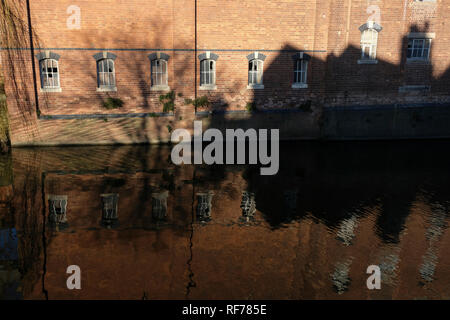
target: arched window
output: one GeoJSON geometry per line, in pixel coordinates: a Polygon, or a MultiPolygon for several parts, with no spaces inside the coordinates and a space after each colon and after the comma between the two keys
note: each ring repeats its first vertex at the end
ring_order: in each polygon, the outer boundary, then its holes
{"type": "Polygon", "coordinates": [[[258,52],[255,52],[247,56],[248,62],[248,84],[247,89],[264,89],[263,80],[263,64],[266,56],[258,52]]]}
{"type": "Polygon", "coordinates": [[[249,61],[249,65],[248,84],[251,85],[262,85],[263,83],[263,61],[258,59],[254,59],[249,61]]]}
{"type": "Polygon", "coordinates": [[[162,59],[156,59],[152,61],[151,62],[151,72],[152,86],[167,86],[168,84],[167,67],[167,61],[166,61],[162,59]]]}
{"type": "Polygon", "coordinates": [[[105,51],[96,54],[93,56],[96,61],[97,65],[97,91],[117,91],[116,85],[115,68],[115,62],[116,56],[113,54],[105,51]]]}
{"type": "Polygon", "coordinates": [[[41,83],[41,91],[46,92],[61,92],[60,83],[59,67],[58,63],[60,56],[53,52],[48,51],[43,51],[37,54],[36,57],[39,62],[39,67],[41,83]]]}
{"type": "Polygon", "coordinates": [[[210,85],[215,85],[215,61],[210,59],[205,59],[200,62],[200,84],[201,86],[210,85]]]}
{"type": "Polygon", "coordinates": [[[200,90],[212,90],[216,89],[216,62],[219,56],[216,54],[209,51],[199,55],[198,57],[200,61],[200,90]]]}
{"type": "Polygon", "coordinates": [[[372,60],[376,59],[377,42],[378,38],[378,32],[374,29],[370,28],[363,31],[361,35],[361,48],[362,52],[361,55],[361,59],[372,59],[372,60]]]}
{"type": "Polygon", "coordinates": [[[376,23],[372,21],[368,21],[368,22],[362,25],[359,29],[361,32],[361,43],[360,41],[361,49],[361,59],[357,62],[364,64],[370,63],[369,64],[377,63],[376,57],[377,53],[378,34],[382,29],[382,27],[376,23]]]}
{"type": "Polygon", "coordinates": [[[294,64],[294,79],[293,81],[292,88],[306,88],[308,87],[307,82],[307,75],[308,61],[310,60],[310,56],[307,54],[303,52],[299,52],[292,56],[294,64]]]}
{"type": "Polygon", "coordinates": [[[107,59],[101,59],[97,61],[98,84],[99,89],[100,88],[112,88],[116,86],[114,61],[111,59],[105,58],[107,59]]]}
{"type": "Polygon", "coordinates": [[[58,61],[54,59],[44,59],[40,61],[40,69],[41,85],[42,89],[55,89],[60,88],[58,61]]]}
{"type": "Polygon", "coordinates": [[[168,54],[160,52],[156,52],[148,55],[150,61],[151,71],[151,90],[162,90],[166,91],[170,89],[168,85],[168,62],[170,57],[168,54]]]}

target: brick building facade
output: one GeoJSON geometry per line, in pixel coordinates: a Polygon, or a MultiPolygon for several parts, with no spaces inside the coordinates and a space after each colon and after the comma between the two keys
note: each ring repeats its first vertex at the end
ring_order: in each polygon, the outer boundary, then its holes
{"type": "Polygon", "coordinates": [[[233,1],[199,0],[112,1],[62,0],[57,2],[45,0],[15,1],[21,36],[9,38],[2,50],[13,145],[47,144],[119,143],[161,142],[169,140],[170,132],[177,127],[191,128],[193,119],[208,115],[205,125],[225,126],[232,118],[234,124],[251,123],[254,128],[269,122],[273,128],[282,128],[287,119],[291,120],[290,129],[281,132],[282,138],[316,137],[323,108],[409,104],[446,103],[450,101],[448,87],[450,58],[447,53],[450,34],[446,27],[450,1],[378,0],[233,1]],[[199,98],[205,96],[209,103],[201,105],[199,98]],[[274,116],[273,110],[283,111],[283,116],[274,116]],[[112,102],[112,109],[105,108],[105,102],[112,102]],[[311,108],[313,113],[297,112],[311,108]],[[256,115],[248,109],[261,111],[256,115]]]}

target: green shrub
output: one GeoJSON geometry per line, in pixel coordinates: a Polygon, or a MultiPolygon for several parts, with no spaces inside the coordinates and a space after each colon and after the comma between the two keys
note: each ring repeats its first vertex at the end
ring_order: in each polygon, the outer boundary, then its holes
{"type": "Polygon", "coordinates": [[[166,94],[162,95],[160,95],[159,100],[163,105],[163,112],[173,112],[175,107],[175,92],[173,91],[171,91],[166,94]]]}
{"type": "Polygon", "coordinates": [[[207,96],[201,96],[203,97],[199,97],[192,102],[193,105],[198,108],[199,107],[207,107],[211,104],[210,103],[207,96]]]}
{"type": "Polygon", "coordinates": [[[253,102],[248,102],[245,107],[248,112],[252,112],[256,111],[256,104],[253,102]]]}
{"type": "Polygon", "coordinates": [[[113,109],[121,108],[124,104],[124,102],[119,98],[114,98],[109,97],[107,100],[103,102],[103,107],[108,110],[113,109]]]}

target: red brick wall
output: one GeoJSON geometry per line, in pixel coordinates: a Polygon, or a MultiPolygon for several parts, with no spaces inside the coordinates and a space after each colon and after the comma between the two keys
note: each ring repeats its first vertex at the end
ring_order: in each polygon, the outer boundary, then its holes
{"type": "MultiPolygon", "coordinates": [[[[212,109],[244,110],[247,103],[254,102],[259,109],[294,108],[310,100],[314,106],[332,105],[389,104],[415,102],[440,102],[449,100],[447,82],[450,78],[448,68],[450,61],[447,52],[449,33],[445,24],[449,0],[438,0],[434,3],[418,3],[411,0],[394,1],[370,0],[245,1],[197,0],[197,33],[198,55],[208,50],[217,54],[217,90],[211,91],[198,90],[198,96],[208,95],[212,109]],[[367,9],[372,6],[380,8],[380,24],[384,29],[378,34],[377,65],[363,65],[356,63],[360,57],[360,26],[366,22],[371,14],[367,9]],[[435,32],[429,63],[406,63],[407,32],[435,32]],[[256,50],[267,57],[264,63],[264,90],[247,90],[248,62],[246,56],[256,50]],[[296,51],[306,51],[311,57],[308,68],[308,89],[292,89],[293,73],[293,61],[291,57],[296,51]],[[406,85],[430,85],[432,91],[399,93],[399,87],[406,85]]],[[[15,90],[12,81],[7,81],[8,104],[11,117],[12,144],[109,143],[152,142],[168,140],[170,131],[166,127],[191,127],[188,122],[194,118],[194,106],[185,104],[184,100],[195,96],[195,76],[199,85],[199,62],[195,73],[195,17],[194,0],[151,1],[96,1],[80,0],[75,4],[81,8],[81,30],[69,30],[65,24],[70,15],[65,11],[74,1],[33,0],[31,4],[31,19],[37,47],[47,48],[61,56],[59,63],[62,93],[40,93],[39,67],[35,58],[40,115],[64,115],[162,112],[163,108],[159,100],[161,92],[151,91],[149,54],[161,49],[170,56],[168,67],[169,87],[176,92],[176,116],[153,119],[73,120],[37,120],[35,113],[35,102],[29,50],[25,50],[4,61],[21,66],[15,82],[24,82],[27,93],[15,90]],[[117,55],[116,65],[117,92],[108,93],[96,91],[96,61],[92,56],[103,49],[117,55]],[[102,103],[109,97],[117,97],[124,101],[124,107],[112,111],[103,108],[102,103]]],[[[17,46],[29,48],[28,39],[17,46]]],[[[4,72],[7,79],[12,78],[7,66],[4,72]]],[[[3,59],[9,53],[3,49],[3,59]]]]}

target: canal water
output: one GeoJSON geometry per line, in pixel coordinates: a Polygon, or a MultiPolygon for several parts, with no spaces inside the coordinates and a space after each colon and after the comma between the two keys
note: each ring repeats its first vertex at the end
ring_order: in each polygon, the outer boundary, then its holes
{"type": "Polygon", "coordinates": [[[258,166],[237,165],[227,166],[187,165],[177,166],[171,163],[169,146],[118,146],[15,149],[0,158],[0,299],[450,299],[450,214],[450,141],[398,141],[394,142],[303,142],[283,143],[280,148],[280,170],[276,176],[261,176],[258,166]],[[381,270],[381,289],[369,290],[367,267],[375,265],[381,270]],[[67,288],[68,266],[79,266],[81,290],[67,288]]]}

